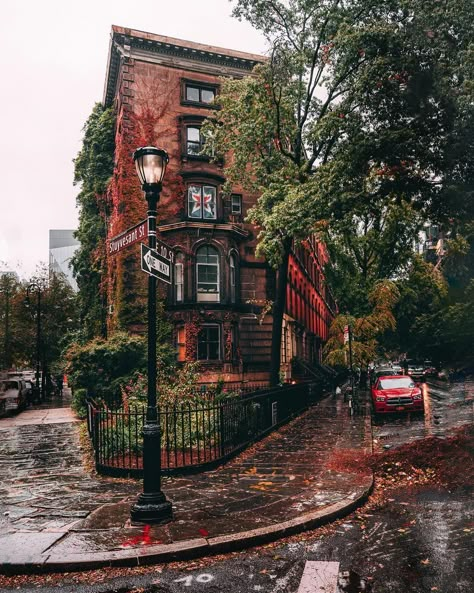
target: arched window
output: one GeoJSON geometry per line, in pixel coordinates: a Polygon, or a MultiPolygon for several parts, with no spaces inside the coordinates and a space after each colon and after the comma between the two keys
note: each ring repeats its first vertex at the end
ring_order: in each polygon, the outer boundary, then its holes
{"type": "Polygon", "coordinates": [[[220,282],[219,261],[219,255],[217,249],[211,246],[207,245],[202,247],[197,251],[196,258],[197,299],[198,302],[220,302],[220,293],[219,286],[220,282]]]}
{"type": "Polygon", "coordinates": [[[230,273],[230,299],[231,303],[236,303],[236,258],[234,254],[231,254],[229,259],[230,273]]]}
{"type": "Polygon", "coordinates": [[[175,302],[180,303],[184,301],[184,256],[181,252],[176,255],[175,264],[174,289],[175,302]]]}

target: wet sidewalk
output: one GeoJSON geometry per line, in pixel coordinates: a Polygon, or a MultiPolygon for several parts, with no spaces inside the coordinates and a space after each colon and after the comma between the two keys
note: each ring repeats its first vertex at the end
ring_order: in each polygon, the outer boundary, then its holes
{"type": "Polygon", "coordinates": [[[329,396],[298,418],[258,443],[224,466],[214,471],[183,477],[163,478],[163,490],[173,505],[174,521],[164,526],[131,527],[129,519],[130,508],[141,489],[141,482],[100,477],[88,467],[80,446],[79,424],[70,419],[64,422],[20,423],[13,425],[0,421],[0,572],[66,571],[112,565],[134,565],[220,553],[257,544],[311,528],[348,513],[366,498],[372,485],[372,476],[339,471],[333,461],[347,450],[366,452],[371,448],[370,416],[349,417],[347,406],[340,396],[329,396]]]}

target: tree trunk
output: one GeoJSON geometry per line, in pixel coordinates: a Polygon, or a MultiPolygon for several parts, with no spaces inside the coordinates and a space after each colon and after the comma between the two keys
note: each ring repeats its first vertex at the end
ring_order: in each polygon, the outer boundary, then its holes
{"type": "Polygon", "coordinates": [[[286,308],[286,293],[288,278],[288,265],[291,246],[291,239],[286,239],[283,244],[283,250],[282,261],[278,269],[278,274],[276,280],[276,294],[272,312],[273,316],[272,329],[271,351],[270,370],[270,387],[276,387],[280,382],[281,345],[283,316],[286,308]]]}

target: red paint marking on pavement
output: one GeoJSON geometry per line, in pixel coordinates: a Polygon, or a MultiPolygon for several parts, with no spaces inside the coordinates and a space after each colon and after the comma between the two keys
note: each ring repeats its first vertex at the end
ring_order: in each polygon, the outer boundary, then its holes
{"type": "Polygon", "coordinates": [[[297,593],[337,593],[337,589],[339,569],[339,562],[330,562],[306,561],[305,567],[303,573],[297,593]]]}
{"type": "Polygon", "coordinates": [[[143,545],[159,544],[163,543],[159,540],[153,540],[150,534],[150,525],[145,525],[142,534],[126,540],[122,543],[122,547],[126,547],[136,545],[143,545]]]}

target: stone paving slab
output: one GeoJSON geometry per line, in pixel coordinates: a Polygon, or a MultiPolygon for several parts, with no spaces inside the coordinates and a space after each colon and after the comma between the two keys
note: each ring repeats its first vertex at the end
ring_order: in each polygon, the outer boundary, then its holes
{"type": "Polygon", "coordinates": [[[213,471],[189,476],[163,478],[163,490],[173,503],[174,521],[166,525],[139,527],[130,525],[129,512],[141,489],[141,482],[101,477],[90,473],[83,464],[77,422],[44,423],[38,415],[38,424],[6,425],[0,420],[0,470],[5,477],[0,485],[0,572],[24,572],[28,570],[70,570],[115,564],[130,565],[201,555],[245,547],[310,528],[348,512],[367,497],[372,485],[372,475],[353,475],[328,469],[333,455],[348,448],[366,451],[371,447],[370,417],[350,418],[339,397],[330,396],[281,429],[226,465],[213,471]]]}
{"type": "Polygon", "coordinates": [[[18,415],[0,419],[0,430],[28,425],[66,423],[79,422],[79,420],[74,414],[70,408],[51,409],[32,409],[26,410],[18,415]]]}

